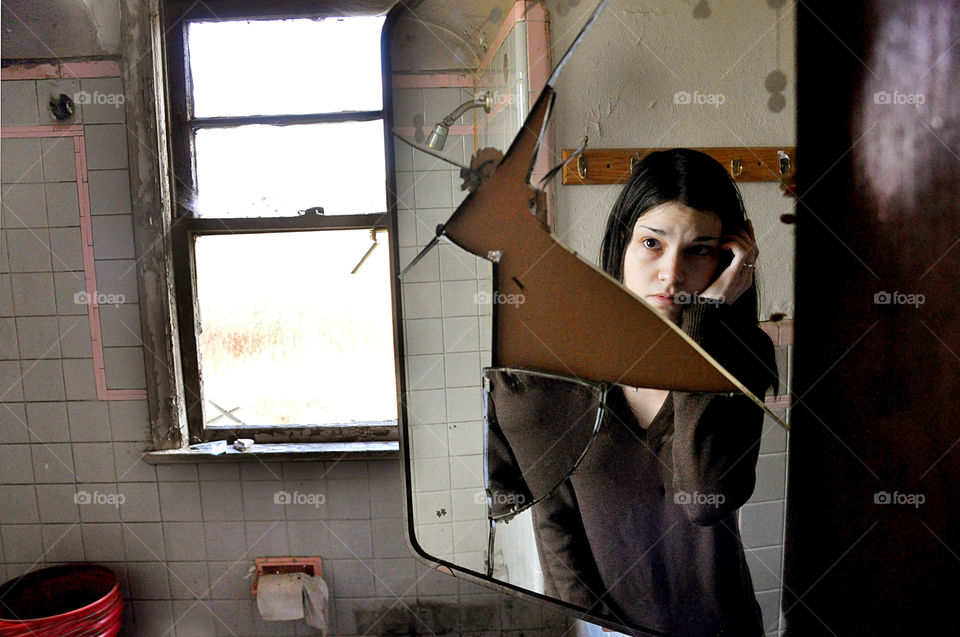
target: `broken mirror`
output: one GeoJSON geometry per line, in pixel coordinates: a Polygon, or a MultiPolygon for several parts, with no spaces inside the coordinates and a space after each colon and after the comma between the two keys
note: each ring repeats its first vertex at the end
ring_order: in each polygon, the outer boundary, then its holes
{"type": "Polygon", "coordinates": [[[723,164],[734,177],[755,159],[749,149],[780,147],[790,163],[793,148],[792,79],[793,14],[777,4],[719,15],[678,3],[656,1],[641,9],[627,3],[478,1],[452,4],[431,0],[395,9],[388,23],[397,240],[391,243],[401,274],[402,393],[400,403],[410,541],[418,554],[459,574],[580,610],[595,623],[665,634],[684,629],[674,602],[652,596],[631,606],[622,600],[640,590],[665,591],[667,574],[651,558],[690,559],[662,549],[677,532],[668,521],[707,527],[736,539],[736,565],[748,564],[763,626],[776,630],[789,395],[788,361],[793,316],[791,198],[784,196],[783,173],[759,182],[737,181],[760,253],[755,273],[760,297],[750,338],[721,325],[718,338],[737,347],[717,351],[598,267],[607,220],[640,155],[606,182],[592,179],[606,170],[601,149],[738,148],[744,157],[723,164]],[[697,443],[672,430],[672,413],[697,408],[686,396],[729,399],[751,424],[727,451],[740,450],[710,492],[697,491],[669,454],[685,443],[693,458],[697,443]],[[640,427],[627,390],[671,392],[640,427]],[[681,521],[646,511],[652,505],[687,515],[681,521]],[[676,480],[640,480],[645,475],[674,475],[676,480]],[[741,33],[757,29],[752,49],[741,33]]]}

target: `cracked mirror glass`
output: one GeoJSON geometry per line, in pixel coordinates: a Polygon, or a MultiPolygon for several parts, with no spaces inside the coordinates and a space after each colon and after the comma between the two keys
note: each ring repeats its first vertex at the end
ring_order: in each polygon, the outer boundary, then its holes
{"type": "MultiPolygon", "coordinates": [[[[398,238],[393,244],[401,270],[404,389],[401,397],[409,527],[420,556],[469,578],[555,601],[608,628],[669,634],[758,634],[778,631],[788,433],[774,417],[789,424],[793,304],[793,200],[788,179],[772,173],[750,182],[756,170],[795,170],[794,12],[779,1],[737,8],[698,3],[610,1],[594,16],[597,2],[426,2],[395,10],[388,37],[392,64],[392,119],[398,238]],[[552,105],[536,156],[530,155],[530,180],[545,193],[517,213],[536,220],[557,244],[514,279],[501,278],[511,255],[471,253],[440,227],[495,179],[551,75],[552,105]],[[562,269],[545,272],[556,250],[597,268],[596,281],[614,281],[662,319],[659,330],[671,337],[678,333],[714,359],[735,386],[749,388],[768,413],[740,392],[690,389],[681,372],[656,386],[631,385],[623,377],[660,366],[670,357],[626,347],[589,348],[598,335],[628,338],[633,330],[610,304],[609,319],[578,323],[583,306],[604,313],[608,297],[562,269]],[[511,338],[541,344],[555,359],[548,369],[499,361],[497,344],[511,338]],[[572,354],[575,345],[599,361],[625,356],[624,376],[585,379],[572,354]],[[497,329],[504,312],[540,307],[549,307],[512,335],[497,329]],[[530,281],[551,280],[552,307],[530,281]],[[606,162],[600,151],[627,150],[606,162]]],[[[507,190],[492,204],[515,205],[507,190]]]]}

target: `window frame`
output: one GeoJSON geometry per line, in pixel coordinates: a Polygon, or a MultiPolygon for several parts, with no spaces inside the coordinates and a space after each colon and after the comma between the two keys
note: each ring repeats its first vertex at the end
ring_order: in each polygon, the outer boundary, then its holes
{"type": "MultiPolygon", "coordinates": [[[[156,448],[170,448],[234,437],[248,437],[260,443],[360,442],[397,440],[398,420],[314,425],[241,425],[211,429],[206,427],[199,360],[196,271],[194,257],[194,238],[202,235],[329,230],[385,230],[391,239],[396,236],[396,200],[390,116],[391,84],[388,48],[389,18],[385,21],[381,37],[382,106],[380,110],[298,115],[266,115],[190,118],[188,104],[191,92],[187,43],[187,23],[198,21],[223,19],[238,20],[261,20],[336,17],[316,9],[316,4],[295,0],[280,7],[260,1],[190,3],[179,0],[163,1],[160,23],[163,35],[162,65],[166,87],[167,161],[171,169],[169,234],[171,269],[172,306],[175,326],[171,335],[176,341],[178,399],[179,440],[164,444],[162,431],[153,432],[156,448]],[[385,212],[336,215],[306,215],[282,217],[212,218],[194,217],[177,196],[179,191],[196,192],[195,131],[201,128],[226,128],[252,124],[287,125],[378,120],[383,122],[386,205],[385,212]]],[[[402,390],[402,345],[398,331],[400,307],[396,259],[390,254],[391,300],[397,397],[402,390]]]]}

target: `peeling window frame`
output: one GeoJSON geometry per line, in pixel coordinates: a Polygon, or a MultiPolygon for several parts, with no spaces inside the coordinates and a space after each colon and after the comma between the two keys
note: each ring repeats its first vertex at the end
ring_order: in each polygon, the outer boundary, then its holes
{"type": "MultiPolygon", "coordinates": [[[[141,308],[147,352],[148,394],[154,451],[183,449],[190,444],[232,437],[250,437],[261,443],[287,445],[298,454],[314,444],[397,441],[397,421],[320,425],[241,426],[210,431],[204,428],[198,364],[196,320],[196,290],[191,238],[198,234],[221,234],[243,232],[284,232],[310,230],[385,229],[390,237],[396,237],[396,207],[392,139],[389,135],[391,93],[388,49],[382,45],[383,109],[312,117],[311,121],[358,121],[382,119],[384,127],[387,211],[369,214],[216,220],[191,217],[177,205],[178,176],[196,177],[192,149],[192,122],[186,116],[187,59],[183,56],[187,21],[207,19],[266,19],[335,17],[318,12],[315,3],[294,0],[281,7],[262,1],[225,2],[213,0],[201,5],[175,0],[122,0],[121,9],[126,24],[135,32],[123,45],[129,94],[135,94],[126,107],[142,122],[130,135],[131,163],[135,191],[143,197],[135,206],[144,214],[134,227],[139,259],[138,274],[145,298],[141,308]]],[[[397,386],[401,396],[403,381],[399,288],[396,257],[391,254],[390,267],[397,386]]],[[[303,123],[304,116],[255,116],[256,123],[303,123]]],[[[380,42],[387,41],[389,17],[380,42]]]]}

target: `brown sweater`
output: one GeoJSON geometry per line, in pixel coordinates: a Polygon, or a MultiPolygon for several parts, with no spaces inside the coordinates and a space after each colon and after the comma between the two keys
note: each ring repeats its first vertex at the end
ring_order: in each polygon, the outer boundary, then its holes
{"type": "MultiPolygon", "coordinates": [[[[544,496],[531,510],[546,593],[624,625],[682,637],[715,636],[755,637],[763,633],[761,612],[757,604],[734,513],[752,495],[764,412],[743,395],[672,391],[646,431],[638,425],[619,387],[590,386],[575,380],[493,369],[487,371],[487,475],[494,517],[509,514],[511,505],[544,496]],[[591,440],[600,398],[607,407],[595,437],[591,440]]],[[[760,398],[777,378],[772,343],[753,321],[745,324],[731,306],[693,305],[683,312],[681,327],[760,398]]]]}

